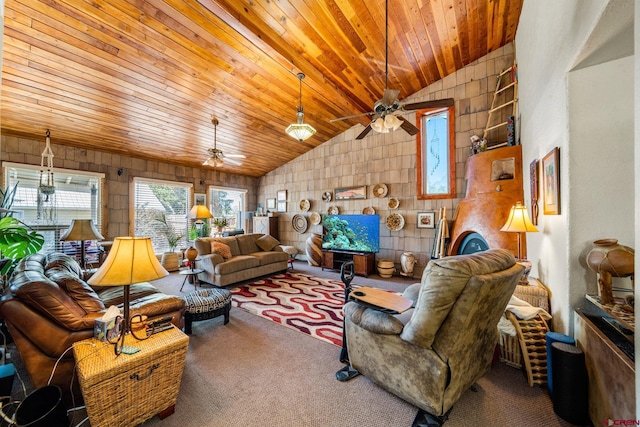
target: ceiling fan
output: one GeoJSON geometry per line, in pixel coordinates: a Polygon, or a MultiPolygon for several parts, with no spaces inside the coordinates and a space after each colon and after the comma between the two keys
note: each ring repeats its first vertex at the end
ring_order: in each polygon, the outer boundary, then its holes
{"type": "Polygon", "coordinates": [[[374,116],[371,121],[365,128],[356,138],[356,140],[363,139],[372,129],[381,133],[386,133],[392,130],[396,130],[400,127],[412,136],[418,134],[420,129],[400,115],[410,111],[422,109],[448,107],[454,105],[454,100],[450,98],[439,100],[425,101],[407,104],[401,104],[398,99],[399,90],[388,88],[388,70],[389,66],[388,57],[388,0],[385,0],[385,86],[383,97],[374,104],[373,111],[329,120],[331,122],[369,115],[374,116]]]}
{"type": "Polygon", "coordinates": [[[239,166],[243,163],[235,159],[243,159],[246,157],[241,154],[232,154],[224,155],[223,151],[217,148],[216,144],[217,142],[217,132],[218,118],[212,118],[212,123],[214,126],[214,147],[207,150],[209,154],[209,158],[203,162],[203,165],[218,167],[222,166],[226,162],[230,164],[239,166]]]}

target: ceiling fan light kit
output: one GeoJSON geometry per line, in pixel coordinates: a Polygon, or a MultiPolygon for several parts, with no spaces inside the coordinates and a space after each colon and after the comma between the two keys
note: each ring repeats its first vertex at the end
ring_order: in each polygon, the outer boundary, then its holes
{"type": "Polygon", "coordinates": [[[311,125],[303,123],[304,117],[302,102],[302,80],[305,76],[304,73],[298,73],[297,77],[299,80],[299,85],[300,89],[299,94],[299,99],[300,101],[297,113],[297,122],[289,125],[285,130],[288,135],[296,139],[301,142],[307,139],[316,133],[316,131],[311,125]]]}
{"type": "Polygon", "coordinates": [[[246,156],[239,154],[231,154],[225,156],[222,150],[217,149],[217,132],[218,118],[212,118],[212,123],[214,126],[214,144],[213,148],[208,149],[209,158],[203,162],[204,166],[220,167],[224,165],[225,161],[231,164],[239,166],[243,164],[235,159],[242,159],[246,156]]]}

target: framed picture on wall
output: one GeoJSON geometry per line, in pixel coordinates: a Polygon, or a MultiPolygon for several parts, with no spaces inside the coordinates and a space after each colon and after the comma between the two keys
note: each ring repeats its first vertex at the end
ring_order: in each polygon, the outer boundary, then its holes
{"type": "Polygon", "coordinates": [[[275,210],[276,208],[276,199],[274,198],[267,198],[266,205],[267,210],[275,210]]]}
{"type": "Polygon", "coordinates": [[[417,228],[421,228],[434,229],[435,227],[435,212],[417,212],[417,228]]]}
{"type": "Polygon", "coordinates": [[[544,195],[543,200],[543,213],[546,215],[560,215],[560,188],[559,153],[559,149],[557,146],[547,154],[542,160],[542,186],[544,195]]]}
{"type": "Polygon", "coordinates": [[[197,205],[205,205],[206,203],[206,194],[202,193],[195,193],[194,196],[194,204],[197,205]]]}

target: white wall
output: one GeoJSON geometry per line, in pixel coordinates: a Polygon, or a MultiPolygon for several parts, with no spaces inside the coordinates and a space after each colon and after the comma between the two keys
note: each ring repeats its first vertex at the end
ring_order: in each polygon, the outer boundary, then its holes
{"type": "MultiPolygon", "coordinates": [[[[634,229],[634,184],[633,177],[634,163],[633,124],[634,120],[633,85],[633,56],[569,72],[568,76],[569,102],[569,174],[571,183],[583,183],[587,185],[571,185],[569,189],[570,210],[569,215],[569,275],[571,284],[569,300],[573,304],[582,299],[585,293],[597,293],[597,275],[587,267],[585,260],[594,240],[604,238],[617,238],[622,245],[634,247],[634,235],[629,231],[634,229]]],[[[631,278],[614,278],[614,286],[631,288],[631,278]]]]}
{"type": "MultiPolygon", "coordinates": [[[[539,215],[539,233],[527,234],[528,254],[534,265],[532,275],[539,277],[553,292],[552,305],[554,329],[561,332],[572,333],[572,304],[584,295],[589,274],[580,263],[590,241],[604,237],[616,237],[633,248],[633,209],[629,202],[634,198],[632,190],[633,163],[618,164],[616,159],[631,155],[633,120],[632,79],[625,75],[633,71],[629,59],[573,72],[595,57],[594,53],[619,31],[600,31],[597,27],[612,29],[606,17],[625,12],[620,6],[633,7],[633,2],[617,0],[606,2],[600,0],[544,1],[524,2],[516,39],[520,89],[519,106],[524,165],[543,157],[554,147],[560,147],[561,215],[539,215]],[[599,174],[604,177],[611,173],[628,178],[621,191],[613,191],[606,180],[593,179],[599,174]],[[616,134],[616,144],[626,145],[625,151],[618,151],[612,140],[603,139],[603,134],[616,134]],[[593,230],[594,224],[612,223],[612,218],[617,218],[617,225],[611,224],[600,230],[593,230]],[[618,105],[626,109],[619,120],[614,110],[618,105]],[[586,123],[590,123],[592,134],[579,128],[586,123]],[[605,203],[598,203],[598,196],[606,194],[605,203]],[[618,120],[615,124],[609,123],[611,119],[618,120]]],[[[526,198],[530,200],[529,187],[525,185],[526,198]]],[[[525,183],[530,179],[525,167],[525,183]]]]}

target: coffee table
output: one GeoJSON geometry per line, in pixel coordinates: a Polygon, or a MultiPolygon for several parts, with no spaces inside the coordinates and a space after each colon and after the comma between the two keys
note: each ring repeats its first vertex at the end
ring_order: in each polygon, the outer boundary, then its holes
{"type": "Polygon", "coordinates": [[[202,269],[194,268],[196,269],[189,269],[181,270],[178,274],[185,276],[183,282],[181,286],[180,291],[182,291],[184,285],[188,278],[191,278],[190,283],[193,279],[194,289],[197,289],[197,286],[199,282],[197,275],[205,271],[202,269]]]}

